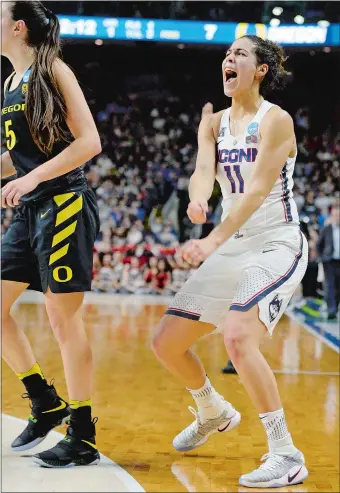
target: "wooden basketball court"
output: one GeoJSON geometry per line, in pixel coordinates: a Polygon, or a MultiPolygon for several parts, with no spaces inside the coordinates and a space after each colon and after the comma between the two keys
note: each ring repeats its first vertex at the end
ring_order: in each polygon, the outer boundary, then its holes
{"type": "MultiPolygon", "coordinates": [[[[84,308],[85,325],[91,341],[96,365],[94,403],[94,416],[98,416],[97,435],[100,451],[124,469],[148,492],[212,491],[217,492],[252,491],[238,484],[239,476],[254,469],[259,463],[261,456],[267,452],[264,432],[255,410],[236,375],[223,375],[220,371],[227,357],[221,336],[212,336],[199,341],[196,348],[216,389],[235,405],[242,414],[242,424],[232,432],[215,436],[199,449],[185,454],[177,453],[171,446],[173,437],[193,420],[186,406],[194,404],[189,395],[159,364],[150,349],[150,340],[155,327],[165,310],[164,300],[158,298],[148,299],[111,295],[91,295],[84,308]]],[[[296,444],[305,454],[310,476],[304,484],[275,491],[316,492],[339,492],[339,355],[299,324],[285,315],[275,330],[273,339],[265,343],[263,350],[269,363],[275,371],[290,430],[296,444]]],[[[28,334],[38,360],[47,378],[54,380],[60,395],[67,396],[59,350],[49,327],[44,305],[30,293],[25,302],[17,304],[13,310],[16,319],[28,334]]],[[[26,420],[29,414],[28,401],[20,398],[24,388],[4,362],[2,368],[2,413],[26,420]]],[[[3,426],[3,441],[7,447],[12,437],[7,435],[3,426]]],[[[73,473],[70,492],[77,481],[77,473],[73,473]]],[[[26,489],[31,478],[27,476],[22,478],[26,489]]],[[[28,464],[35,475],[37,466],[28,464]]]]}

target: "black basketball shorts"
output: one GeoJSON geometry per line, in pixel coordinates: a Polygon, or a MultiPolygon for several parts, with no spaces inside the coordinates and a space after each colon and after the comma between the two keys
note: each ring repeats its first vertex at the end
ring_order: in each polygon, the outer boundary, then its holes
{"type": "Polygon", "coordinates": [[[53,197],[38,205],[23,205],[19,207],[2,241],[1,266],[2,280],[14,281],[30,284],[29,289],[45,292],[49,289],[54,293],[82,292],[91,290],[91,286],[93,259],[93,245],[99,230],[99,215],[95,196],[91,188],[82,192],[67,192],[53,197]]]}

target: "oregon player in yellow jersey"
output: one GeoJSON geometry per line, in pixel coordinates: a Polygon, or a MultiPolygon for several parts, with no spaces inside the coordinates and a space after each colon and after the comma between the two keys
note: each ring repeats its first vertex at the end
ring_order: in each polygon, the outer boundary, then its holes
{"type": "Polygon", "coordinates": [[[2,207],[17,207],[15,217],[3,239],[2,248],[2,356],[24,384],[32,404],[32,411],[25,431],[11,444],[14,451],[28,450],[42,441],[50,430],[71,416],[66,437],[52,449],[34,456],[34,461],[43,466],[54,467],[95,464],[99,462],[99,455],[95,442],[95,426],[91,414],[91,399],[93,374],[91,349],[87,339],[80,313],[84,294],[91,287],[92,255],[93,245],[99,229],[99,219],[95,196],[88,186],[83,171],[83,165],[100,151],[101,145],[96,127],[82,92],[72,72],[58,57],[60,49],[58,18],[40,2],[20,1],[2,3],[2,54],[11,61],[15,72],[5,82],[5,96],[2,109],[2,125],[8,151],[2,154],[2,178],[17,174],[16,178],[2,187],[2,207]],[[24,333],[10,315],[10,307],[26,288],[43,291],[50,322],[61,351],[69,397],[69,404],[57,395],[54,385],[48,385],[24,333]]]}

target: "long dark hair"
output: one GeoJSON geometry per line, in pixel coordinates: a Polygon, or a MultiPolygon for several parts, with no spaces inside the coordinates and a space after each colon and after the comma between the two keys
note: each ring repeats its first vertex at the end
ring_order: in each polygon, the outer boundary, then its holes
{"type": "Polygon", "coordinates": [[[46,154],[50,153],[55,142],[61,140],[70,142],[70,134],[65,123],[67,111],[65,100],[59,88],[53,73],[53,64],[60,55],[61,50],[60,35],[60,26],[57,16],[38,1],[21,0],[12,2],[11,9],[12,18],[14,21],[23,20],[27,28],[27,45],[35,49],[36,57],[31,67],[26,100],[25,113],[33,140],[40,150],[46,154]]]}
{"type": "Polygon", "coordinates": [[[274,91],[278,89],[282,89],[285,85],[290,74],[289,72],[285,70],[284,65],[288,57],[286,56],[282,47],[275,43],[269,40],[265,40],[255,35],[245,35],[244,37],[249,39],[254,44],[254,49],[258,64],[267,64],[269,68],[268,71],[260,85],[260,94],[265,95],[269,92],[274,91]]]}

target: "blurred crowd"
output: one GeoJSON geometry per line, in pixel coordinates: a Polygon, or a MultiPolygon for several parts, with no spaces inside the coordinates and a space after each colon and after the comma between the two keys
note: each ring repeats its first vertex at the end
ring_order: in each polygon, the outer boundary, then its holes
{"type": "MultiPolygon", "coordinates": [[[[189,179],[194,169],[197,146],[197,129],[201,116],[197,108],[190,106],[184,109],[179,98],[167,96],[156,103],[134,95],[111,103],[97,113],[96,118],[104,149],[85,169],[89,183],[96,193],[100,212],[101,230],[96,242],[93,269],[93,290],[100,292],[170,294],[176,292],[193,272],[177,262],[175,254],[177,246],[188,239],[206,236],[220,220],[221,212],[219,187],[217,183],[211,201],[206,225],[193,227],[186,215],[189,179]]],[[[295,183],[294,194],[301,220],[301,226],[309,242],[310,262],[304,283],[304,295],[315,296],[322,287],[322,276],[320,277],[317,246],[320,231],[330,220],[330,207],[339,202],[340,164],[340,133],[335,133],[330,127],[321,135],[309,135],[310,118],[308,108],[300,108],[295,115],[296,132],[298,140],[298,156],[295,171],[295,183]]],[[[2,235],[9,226],[13,211],[8,208],[2,212],[2,235]]]]}
{"type": "MultiPolygon", "coordinates": [[[[205,237],[219,221],[221,213],[219,190],[217,183],[211,202],[207,223],[202,227],[193,227],[186,216],[189,178],[195,165],[197,127],[201,117],[200,112],[191,107],[183,111],[178,99],[168,98],[162,102],[140,101],[135,97],[126,104],[111,103],[96,115],[103,143],[103,152],[87,171],[88,180],[96,191],[100,210],[102,228],[96,244],[93,289],[98,291],[170,294],[178,290],[190,274],[183,265],[178,265],[174,259],[175,248],[189,238],[205,237]]],[[[329,222],[331,207],[339,200],[340,156],[340,133],[334,134],[329,128],[320,136],[309,136],[309,113],[307,108],[300,108],[295,115],[296,132],[298,139],[298,157],[296,165],[294,193],[300,216],[302,229],[308,238],[310,253],[310,264],[304,287],[305,295],[316,295],[320,289],[317,245],[320,229],[329,222]]]]}

